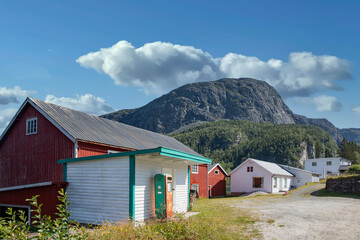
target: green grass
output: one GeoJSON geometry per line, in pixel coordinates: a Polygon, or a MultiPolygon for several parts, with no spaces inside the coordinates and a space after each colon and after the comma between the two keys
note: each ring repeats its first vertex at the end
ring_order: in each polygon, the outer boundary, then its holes
{"type": "Polygon", "coordinates": [[[360,199],[360,195],[356,194],[352,194],[338,193],[329,192],[325,189],[322,189],[314,193],[316,196],[321,197],[342,197],[351,198],[360,199]]]}
{"type": "Polygon", "coordinates": [[[108,224],[91,230],[90,239],[149,239],[255,239],[261,238],[261,235],[254,225],[257,219],[248,212],[242,209],[230,206],[232,203],[236,204],[240,200],[233,198],[222,198],[218,199],[200,199],[196,201],[192,211],[197,211],[201,213],[186,219],[182,215],[170,221],[151,220],[145,224],[141,224],[135,227],[131,223],[108,224]]]}

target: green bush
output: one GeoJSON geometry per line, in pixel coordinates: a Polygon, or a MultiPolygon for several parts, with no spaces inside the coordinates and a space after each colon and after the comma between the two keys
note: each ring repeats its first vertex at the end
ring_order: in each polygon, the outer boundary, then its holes
{"type": "Polygon", "coordinates": [[[14,211],[10,208],[5,212],[10,216],[5,218],[0,218],[0,239],[20,239],[18,240],[32,239],[49,240],[47,239],[58,240],[62,240],[69,239],[74,240],[87,239],[89,234],[85,233],[85,228],[81,228],[72,221],[69,220],[70,214],[67,207],[71,204],[67,200],[67,195],[63,188],[59,193],[58,200],[59,198],[60,203],[57,207],[58,212],[56,213],[57,217],[53,219],[49,216],[42,214],[42,209],[43,204],[38,204],[37,198],[39,197],[38,195],[26,200],[35,208],[30,211],[35,213],[34,220],[32,223],[37,230],[37,233],[30,235],[31,231],[24,211],[14,211]],[[18,215],[20,220],[16,220],[18,215]]]}
{"type": "Polygon", "coordinates": [[[346,173],[353,174],[360,174],[360,165],[353,165],[349,167],[346,171],[346,173]]]}

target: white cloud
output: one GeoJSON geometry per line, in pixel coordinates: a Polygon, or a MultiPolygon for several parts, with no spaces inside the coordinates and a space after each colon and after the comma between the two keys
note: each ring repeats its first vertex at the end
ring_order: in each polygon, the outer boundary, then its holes
{"type": "Polygon", "coordinates": [[[357,107],[352,108],[352,111],[360,117],[360,106],[355,106],[357,107]]]}
{"type": "Polygon", "coordinates": [[[159,94],[174,88],[190,82],[212,80],[217,78],[218,66],[213,58],[207,53],[193,47],[187,46],[174,45],[170,43],[157,42],[145,44],[144,46],[136,49],[128,41],[121,41],[109,48],[104,48],[97,52],[93,52],[83,56],[79,57],[76,61],[84,67],[94,68],[99,72],[103,72],[111,77],[117,85],[126,86],[137,86],[142,88],[148,93],[152,93],[159,94]]]}
{"type": "Polygon", "coordinates": [[[214,80],[224,77],[250,77],[265,81],[276,88],[283,97],[306,96],[318,91],[328,89],[341,89],[337,83],[342,80],[351,79],[350,65],[348,61],[329,55],[317,56],[309,52],[296,52],[290,53],[288,62],[276,59],[265,61],[257,58],[234,53],[230,53],[221,58],[214,58],[208,53],[190,46],[184,46],[161,42],[148,43],[138,49],[126,41],[120,41],[111,47],[103,48],[96,52],[92,52],[80,57],[76,60],[81,66],[94,69],[110,76],[118,86],[137,86],[149,93],[161,94],[187,83],[214,80]]]}
{"type": "Polygon", "coordinates": [[[298,97],[296,98],[296,102],[303,104],[311,105],[319,112],[337,112],[341,110],[342,109],[342,105],[336,98],[336,97],[324,95],[321,95],[313,98],[305,97],[298,97]]]}
{"type": "Polygon", "coordinates": [[[10,121],[14,116],[17,110],[18,109],[12,108],[7,108],[9,109],[1,110],[0,111],[0,136],[10,121]]]}
{"type": "Polygon", "coordinates": [[[6,105],[12,103],[19,103],[19,100],[26,97],[26,96],[30,94],[30,91],[24,90],[19,87],[20,86],[16,86],[13,88],[0,87],[0,105],[6,105]]]}
{"type": "Polygon", "coordinates": [[[79,96],[77,94],[76,98],[57,97],[53,95],[47,95],[45,99],[46,102],[48,102],[65,107],[84,112],[91,114],[98,115],[104,114],[109,112],[114,111],[114,109],[108,105],[104,99],[99,97],[96,97],[91,94],[86,94],[79,96]]]}

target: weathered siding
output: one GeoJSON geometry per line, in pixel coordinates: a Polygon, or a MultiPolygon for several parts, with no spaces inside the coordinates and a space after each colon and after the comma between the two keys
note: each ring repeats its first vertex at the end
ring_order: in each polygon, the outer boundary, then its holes
{"type": "Polygon", "coordinates": [[[219,166],[217,166],[209,173],[208,174],[210,190],[210,197],[219,196],[226,196],[226,176],[219,166]],[[219,174],[217,175],[215,174],[215,170],[219,170],[219,174]]]}
{"type": "Polygon", "coordinates": [[[103,145],[96,144],[87,142],[83,142],[79,141],[78,144],[78,156],[76,157],[82,157],[98,155],[104,154],[108,154],[108,150],[110,150],[119,152],[130,151],[120,147],[114,147],[103,145]]]}
{"type": "Polygon", "coordinates": [[[106,220],[113,223],[120,221],[127,220],[129,215],[129,157],[104,159],[89,161],[68,163],[67,168],[67,180],[69,184],[67,189],[68,199],[71,204],[69,208],[71,212],[71,218],[81,223],[101,223],[106,220]]]}
{"type": "Polygon", "coordinates": [[[29,202],[26,201],[26,199],[29,199],[36,195],[39,195],[38,204],[43,203],[42,212],[44,214],[49,215],[53,218],[56,217],[55,212],[56,207],[59,203],[57,197],[58,191],[62,188],[66,186],[62,184],[55,184],[48,186],[36,187],[0,192],[0,205],[11,205],[30,206],[29,202]]]}
{"type": "Polygon", "coordinates": [[[166,161],[163,163],[152,161],[149,159],[136,158],[135,161],[135,209],[135,221],[141,221],[155,216],[155,195],[154,176],[159,173],[164,173],[173,175],[173,188],[176,188],[173,192],[173,208],[174,212],[186,212],[188,203],[188,180],[187,165],[178,165],[167,163],[166,161]]]}
{"type": "MultiPolygon", "coordinates": [[[[23,110],[15,121],[12,127],[3,138],[0,144],[0,188],[14,186],[30,184],[49,181],[56,182],[62,182],[62,164],[57,164],[57,160],[61,159],[72,158],[74,153],[74,143],[68,138],[49,121],[36,110],[35,108],[28,104],[23,110]],[[26,120],[37,116],[37,124],[38,128],[36,134],[26,135],[26,120]]],[[[0,203],[3,201],[0,198],[0,203]]]]}
{"type": "Polygon", "coordinates": [[[198,173],[192,173],[192,171],[190,171],[191,173],[190,180],[190,184],[198,184],[199,186],[199,196],[207,198],[208,196],[208,189],[207,172],[208,172],[207,168],[207,164],[200,164],[202,165],[198,165],[198,173]]]}

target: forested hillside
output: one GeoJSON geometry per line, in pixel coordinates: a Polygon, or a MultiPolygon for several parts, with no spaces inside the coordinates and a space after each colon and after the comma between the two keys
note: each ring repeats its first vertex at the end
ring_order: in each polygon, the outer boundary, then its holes
{"type": "Polygon", "coordinates": [[[338,149],[328,132],[324,131],[318,127],[309,125],[302,125],[286,124],[278,125],[266,122],[260,123],[256,123],[244,120],[220,120],[212,122],[205,123],[181,132],[170,135],[177,139],[205,156],[213,159],[213,162],[219,162],[225,167],[227,171],[237,166],[249,157],[288,165],[296,167],[301,167],[303,159],[323,156],[323,140],[325,144],[325,153],[327,157],[336,156],[338,149]]]}

